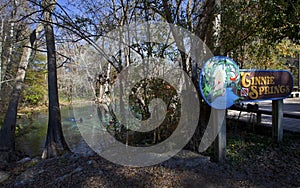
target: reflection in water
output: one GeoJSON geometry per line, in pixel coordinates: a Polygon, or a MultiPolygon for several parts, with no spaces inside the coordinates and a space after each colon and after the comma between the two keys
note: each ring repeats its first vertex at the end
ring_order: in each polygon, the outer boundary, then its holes
{"type": "MultiPolygon", "coordinates": [[[[28,130],[24,134],[20,134],[21,136],[16,137],[16,150],[24,152],[27,155],[32,156],[30,157],[41,155],[45,140],[47,131],[48,119],[48,111],[41,111],[33,113],[30,119],[24,118],[26,119],[18,119],[18,125],[22,125],[25,129],[23,130],[28,130]]],[[[61,107],[62,126],[64,135],[67,142],[72,152],[77,153],[83,153],[90,152],[89,148],[83,140],[80,134],[80,132],[77,126],[77,123],[82,123],[84,118],[83,117],[75,118],[72,107],[61,107]]],[[[79,108],[85,109],[85,107],[75,107],[76,109],[79,108]]],[[[90,111],[86,113],[92,114],[90,111]]]]}

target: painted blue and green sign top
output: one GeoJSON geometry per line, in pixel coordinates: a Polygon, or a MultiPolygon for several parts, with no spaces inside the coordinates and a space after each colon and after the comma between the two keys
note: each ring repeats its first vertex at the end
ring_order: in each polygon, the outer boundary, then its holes
{"type": "Polygon", "coordinates": [[[240,70],[236,63],[231,58],[220,56],[216,56],[207,61],[201,71],[199,81],[200,91],[205,101],[212,107],[216,109],[226,109],[230,107],[234,104],[243,101],[272,100],[285,98],[289,96],[293,88],[293,78],[290,72],[283,70],[240,70]]]}

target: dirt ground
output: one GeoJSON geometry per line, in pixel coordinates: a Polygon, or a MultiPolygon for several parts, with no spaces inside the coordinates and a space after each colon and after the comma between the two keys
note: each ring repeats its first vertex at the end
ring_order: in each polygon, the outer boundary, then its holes
{"type": "Polygon", "coordinates": [[[46,160],[35,159],[26,158],[16,163],[0,163],[0,182],[2,177],[6,179],[0,183],[0,187],[110,187],[108,188],[117,187],[300,187],[300,133],[284,132],[284,140],[281,145],[273,144],[270,136],[270,132],[269,128],[261,127],[256,128],[244,126],[237,126],[233,123],[227,127],[227,160],[223,163],[215,163],[210,160],[210,151],[202,155],[194,153],[190,151],[184,150],[174,157],[165,162],[158,165],[147,167],[126,167],[114,164],[104,159],[97,155],[86,156],[75,154],[67,154],[63,156],[46,160]]]}

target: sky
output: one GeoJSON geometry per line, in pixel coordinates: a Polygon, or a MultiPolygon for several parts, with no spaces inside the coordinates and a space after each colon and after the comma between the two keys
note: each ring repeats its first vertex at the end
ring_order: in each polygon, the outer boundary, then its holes
{"type": "Polygon", "coordinates": [[[66,9],[64,10],[67,11],[69,14],[78,12],[80,11],[74,8],[76,7],[72,6],[73,7],[68,6],[69,2],[68,4],[68,0],[57,0],[57,3],[66,9]],[[71,9],[72,7],[72,11],[71,9]]]}

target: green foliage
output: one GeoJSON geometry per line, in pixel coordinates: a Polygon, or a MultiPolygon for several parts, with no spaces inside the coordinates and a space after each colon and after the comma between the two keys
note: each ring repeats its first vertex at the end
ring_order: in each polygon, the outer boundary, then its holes
{"type": "Polygon", "coordinates": [[[241,68],[253,69],[289,69],[285,64],[283,57],[296,57],[299,52],[296,47],[300,42],[299,27],[300,29],[299,14],[299,1],[280,1],[269,0],[265,1],[222,1],[222,45],[224,52],[232,57],[238,63],[241,68]]]}
{"type": "Polygon", "coordinates": [[[34,61],[29,66],[26,73],[24,88],[22,94],[21,100],[23,104],[23,105],[36,106],[44,102],[44,96],[46,95],[47,91],[47,86],[45,78],[45,72],[43,67],[45,66],[44,62],[46,59],[45,55],[41,54],[37,54],[34,61]]]}
{"type": "Polygon", "coordinates": [[[265,41],[256,41],[249,45],[247,47],[244,52],[244,57],[243,59],[245,63],[243,68],[249,68],[272,69],[289,69],[289,65],[286,65],[287,58],[297,58],[300,53],[300,45],[294,44],[291,40],[287,39],[283,39],[283,40],[277,42],[271,45],[269,44],[265,41]]]}
{"type": "Polygon", "coordinates": [[[45,89],[39,85],[35,84],[36,85],[29,86],[25,92],[24,93],[24,101],[26,104],[33,105],[37,105],[41,102],[42,102],[44,97],[45,91],[45,89]]]}
{"type": "Polygon", "coordinates": [[[300,45],[292,42],[291,40],[285,39],[283,40],[279,43],[275,47],[278,53],[281,57],[295,57],[300,54],[300,45]]]}
{"type": "Polygon", "coordinates": [[[15,135],[18,136],[22,136],[20,135],[24,134],[24,130],[23,132],[24,126],[21,124],[17,124],[16,126],[15,135]]]}

